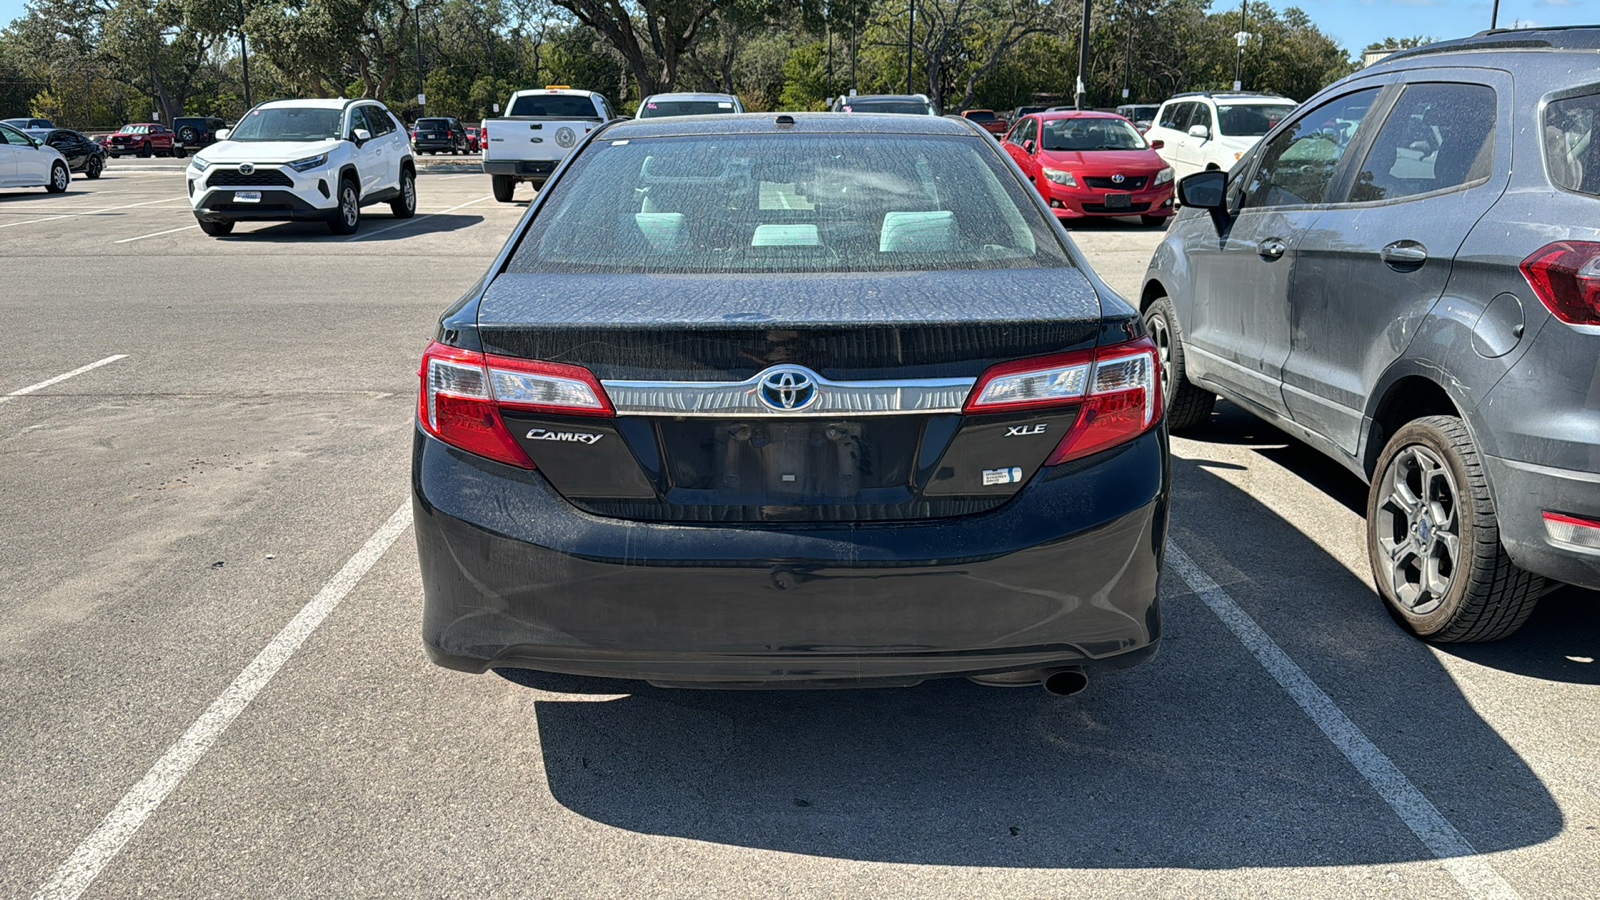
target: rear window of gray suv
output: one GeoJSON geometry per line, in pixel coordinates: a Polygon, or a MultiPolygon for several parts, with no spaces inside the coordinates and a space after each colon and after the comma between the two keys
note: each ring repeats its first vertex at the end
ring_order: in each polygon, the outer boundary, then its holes
{"type": "Polygon", "coordinates": [[[1563,189],[1585,194],[1600,196],[1600,147],[1594,142],[1597,120],[1600,116],[1600,93],[1549,102],[1546,106],[1543,123],[1544,150],[1547,170],[1552,183],[1563,189]]]}

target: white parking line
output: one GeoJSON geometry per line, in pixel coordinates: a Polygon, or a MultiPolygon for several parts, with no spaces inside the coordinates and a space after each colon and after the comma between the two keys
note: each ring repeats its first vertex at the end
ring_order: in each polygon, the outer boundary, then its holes
{"type": "Polygon", "coordinates": [[[1169,565],[1248,650],[1369,783],[1471,897],[1499,900],[1520,900],[1520,896],[1485,857],[1481,856],[1407,777],[1224,590],[1174,543],[1169,542],[1166,557],[1169,565]]]}
{"type": "Polygon", "coordinates": [[[40,382],[0,396],[0,404],[4,404],[17,397],[24,396],[121,359],[127,358],[127,354],[116,354],[40,382]]]}
{"type": "Polygon", "coordinates": [[[117,244],[123,244],[157,236],[165,235],[200,228],[199,223],[195,224],[144,235],[118,240],[113,243],[117,244]]]}
{"type": "Polygon", "coordinates": [[[180,196],[144,202],[56,215],[43,218],[0,224],[0,228],[8,228],[23,225],[53,221],[65,218],[93,216],[114,211],[188,199],[184,196],[180,196]]]}
{"type": "Polygon", "coordinates": [[[76,900],[216,741],[412,522],[412,506],[408,499],[367,541],[213,702],[127,794],[34,895],[34,900],[76,900]]]}
{"type": "Polygon", "coordinates": [[[415,217],[411,219],[403,220],[386,228],[373,232],[365,232],[345,239],[346,242],[359,240],[380,235],[392,230],[416,223],[424,219],[449,213],[471,205],[492,199],[492,195],[488,195],[444,210],[415,217]]]}

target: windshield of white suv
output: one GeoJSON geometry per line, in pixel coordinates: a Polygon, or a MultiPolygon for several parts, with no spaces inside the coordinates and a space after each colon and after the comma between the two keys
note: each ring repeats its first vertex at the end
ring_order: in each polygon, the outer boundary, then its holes
{"type": "Polygon", "coordinates": [[[1296,108],[1293,104],[1242,104],[1236,105],[1218,104],[1219,130],[1222,135],[1238,137],[1261,137],[1296,108]]]}
{"type": "Polygon", "coordinates": [[[518,97],[514,100],[508,113],[509,117],[531,117],[599,120],[594,103],[587,95],[535,94],[518,97]]]}
{"type": "Polygon", "coordinates": [[[991,141],[974,137],[871,134],[708,135],[601,142],[580,153],[565,176],[554,182],[508,266],[511,272],[790,273],[1065,267],[1072,265],[1035,198],[1007,168],[991,141]]]}
{"type": "Polygon", "coordinates": [[[649,118],[713,114],[729,114],[735,112],[732,102],[711,100],[659,100],[648,102],[637,111],[636,118],[649,118]]]}
{"type": "Polygon", "coordinates": [[[1146,142],[1131,125],[1123,119],[1103,118],[1065,118],[1045,121],[1042,133],[1042,150],[1054,151],[1146,150],[1146,142]]]}
{"type": "Polygon", "coordinates": [[[254,109],[230,134],[230,140],[249,142],[281,141],[294,142],[316,141],[339,138],[344,111],[338,109],[301,107],[270,107],[254,109]]]}

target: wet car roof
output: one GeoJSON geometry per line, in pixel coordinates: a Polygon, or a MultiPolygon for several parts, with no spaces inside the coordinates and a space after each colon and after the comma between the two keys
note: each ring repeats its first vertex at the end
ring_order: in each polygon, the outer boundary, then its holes
{"type": "Polygon", "coordinates": [[[821,112],[765,112],[734,115],[690,116],[622,121],[608,126],[602,133],[606,140],[656,137],[725,134],[770,134],[787,132],[802,133],[971,135],[981,133],[968,123],[940,117],[865,113],[843,115],[821,112]],[[787,119],[785,124],[778,124],[779,116],[787,119]]]}

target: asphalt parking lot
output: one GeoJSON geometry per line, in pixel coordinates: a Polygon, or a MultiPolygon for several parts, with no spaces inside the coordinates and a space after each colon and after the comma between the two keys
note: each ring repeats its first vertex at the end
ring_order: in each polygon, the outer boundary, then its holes
{"type": "MultiPolygon", "coordinates": [[[[1520,634],[1499,644],[1428,647],[1403,634],[1383,612],[1370,584],[1361,529],[1366,487],[1330,461],[1225,403],[1203,431],[1174,441],[1173,543],[1164,584],[1165,642],[1152,664],[1097,679],[1077,698],[944,680],[902,690],[702,693],[516,672],[471,677],[430,666],[419,642],[421,590],[409,524],[408,471],[416,364],[438,313],[478,277],[526,205],[495,203],[473,160],[425,160],[417,217],[403,222],[374,206],[356,236],[333,237],[319,224],[244,224],[227,240],[201,235],[184,200],[180,160],[121,160],[62,195],[1,193],[0,480],[0,896],[90,897],[802,897],[1593,897],[1600,868],[1600,595],[1569,589],[1548,596],[1520,634]]],[[[1074,235],[1112,285],[1132,295],[1160,232],[1121,222],[1083,226],[1074,235]]]]}

